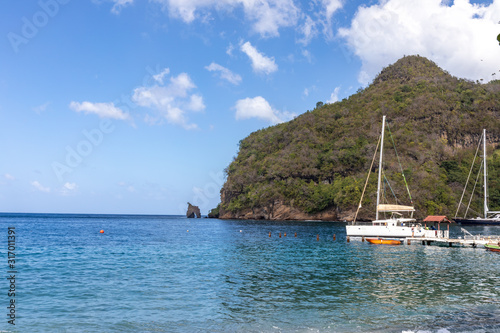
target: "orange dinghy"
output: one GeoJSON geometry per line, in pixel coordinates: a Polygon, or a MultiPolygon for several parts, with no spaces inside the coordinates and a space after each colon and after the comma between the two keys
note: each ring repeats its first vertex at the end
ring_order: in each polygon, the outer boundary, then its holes
{"type": "Polygon", "coordinates": [[[376,244],[391,245],[400,245],[401,243],[401,241],[400,240],[390,239],[370,238],[366,238],[366,241],[372,244],[376,244]]]}

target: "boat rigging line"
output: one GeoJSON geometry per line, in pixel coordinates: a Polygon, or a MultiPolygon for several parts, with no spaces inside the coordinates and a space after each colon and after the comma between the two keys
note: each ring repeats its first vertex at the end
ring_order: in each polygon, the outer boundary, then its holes
{"type": "Polygon", "coordinates": [[[412,206],[413,206],[413,202],[409,188],[408,184],[407,183],[406,178],[403,171],[399,156],[397,152],[397,151],[394,140],[392,136],[392,133],[390,129],[389,123],[387,123],[387,126],[388,130],[396,155],[401,172],[406,188],[412,206]]]}
{"type": "MultiPolygon", "coordinates": [[[[481,136],[481,138],[479,141],[473,161],[473,162],[470,169],[469,174],[467,178],[466,183],[464,187],[460,201],[455,214],[455,218],[457,218],[458,213],[461,205],[462,205],[462,201],[468,184],[470,177],[472,173],[473,167],[475,164],[476,159],[483,139],[483,136],[481,136]]],[[[468,208],[470,206],[470,202],[469,201],[469,205],[468,208]]],[[[465,213],[464,218],[466,215],[465,213]]],[[[474,193],[474,192],[475,191],[471,192],[474,193]]],[[[476,182],[477,184],[477,179],[476,182]]],[[[475,185],[474,188],[475,190],[475,185]]]]}
{"type": "Polygon", "coordinates": [[[482,169],[482,165],[480,165],[474,186],[472,190],[472,191],[468,205],[465,212],[464,217],[466,217],[472,201],[474,192],[475,192],[475,189],[479,180],[479,177],[482,169]]]}
{"type": "Polygon", "coordinates": [[[369,170],[365,184],[363,190],[359,203],[358,207],[356,211],[355,216],[352,223],[355,224],[359,211],[362,206],[362,202],[367,186],[371,172],[371,171],[373,167],[376,156],[380,143],[381,139],[381,135],[379,135],[378,143],[377,144],[374,154],[369,170]]]}

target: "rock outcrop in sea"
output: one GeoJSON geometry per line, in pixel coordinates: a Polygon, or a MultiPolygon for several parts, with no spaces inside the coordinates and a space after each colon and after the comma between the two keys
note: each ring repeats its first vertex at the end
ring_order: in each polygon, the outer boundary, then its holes
{"type": "Polygon", "coordinates": [[[200,210],[198,206],[195,206],[188,202],[188,207],[186,215],[187,218],[195,218],[195,215],[197,218],[201,218],[201,214],[200,210]]]}

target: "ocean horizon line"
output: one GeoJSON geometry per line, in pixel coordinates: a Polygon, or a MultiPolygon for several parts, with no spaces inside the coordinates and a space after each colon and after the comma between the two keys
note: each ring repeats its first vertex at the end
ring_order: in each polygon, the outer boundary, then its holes
{"type": "Polygon", "coordinates": [[[0,212],[0,216],[4,215],[5,216],[12,216],[35,215],[52,215],[57,216],[55,215],[76,216],[146,216],[150,217],[153,216],[176,217],[185,217],[185,215],[179,214],[164,214],[142,213],[52,213],[44,212],[40,213],[34,212],[0,212]]]}

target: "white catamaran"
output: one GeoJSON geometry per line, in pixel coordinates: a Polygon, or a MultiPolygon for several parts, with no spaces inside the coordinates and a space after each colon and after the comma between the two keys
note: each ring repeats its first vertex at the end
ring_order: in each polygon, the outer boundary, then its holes
{"type": "MultiPolygon", "coordinates": [[[[380,158],[378,172],[377,201],[375,221],[369,222],[360,222],[356,221],[357,215],[361,207],[361,203],[363,199],[364,189],[354,220],[346,226],[346,232],[348,237],[368,237],[391,238],[425,237],[432,238],[443,237],[443,231],[435,230],[427,230],[413,218],[414,207],[410,206],[394,204],[380,204],[383,154],[384,133],[386,116],[383,115],[381,136],[379,140],[380,146],[380,158]],[[390,213],[389,219],[379,219],[379,213],[390,213]],[[404,217],[403,213],[409,215],[409,217],[404,217]]],[[[368,183],[370,171],[367,178],[368,183]]],[[[374,155],[372,166],[375,159],[374,155]]],[[[366,183],[364,188],[366,189],[366,183]]]]}
{"type": "MultiPolygon", "coordinates": [[[[489,224],[500,225],[500,211],[493,211],[489,210],[488,205],[488,177],[486,141],[486,131],[487,130],[483,129],[483,133],[479,143],[478,150],[480,146],[482,140],[483,146],[483,163],[482,167],[484,180],[483,183],[483,190],[484,198],[483,207],[484,213],[483,217],[469,218],[457,218],[458,212],[462,204],[462,200],[464,196],[476,157],[475,157],[470,170],[468,179],[464,188],[460,202],[455,215],[454,221],[461,224],[468,224],[472,225],[483,224],[489,224]]],[[[472,198],[472,194],[470,200],[465,213],[464,216],[466,216],[469,209],[472,198]]],[[[477,150],[476,155],[477,157],[477,150]]],[[[479,172],[478,175],[479,178],[479,172]]]]}

